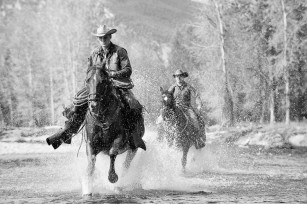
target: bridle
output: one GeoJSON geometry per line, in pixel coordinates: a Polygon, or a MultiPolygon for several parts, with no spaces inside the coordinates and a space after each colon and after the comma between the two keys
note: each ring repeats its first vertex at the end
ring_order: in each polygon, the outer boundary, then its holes
{"type": "MultiPolygon", "coordinates": [[[[105,100],[107,94],[108,88],[105,88],[103,93],[102,94],[94,93],[89,93],[88,96],[88,101],[89,103],[93,101],[96,102],[103,102],[101,101],[105,100]],[[95,96],[99,96],[98,98],[95,96]]],[[[103,74],[107,75],[106,71],[102,69],[104,68],[103,67],[93,66],[87,71],[89,72],[93,70],[97,70],[98,69],[102,70],[102,72],[106,72],[103,74]]],[[[98,74],[96,72],[92,74],[92,76],[86,81],[90,80],[90,79],[94,74],[98,74]]],[[[109,82],[109,79],[105,79],[107,80],[102,80],[105,81],[109,82]]]]}
{"type": "MultiPolygon", "coordinates": [[[[175,112],[175,109],[176,107],[174,98],[172,98],[170,104],[168,101],[166,105],[164,98],[165,97],[173,97],[169,95],[171,94],[164,94],[162,95],[163,97],[163,106],[173,109],[175,112]]],[[[186,119],[186,123],[184,127],[180,132],[179,130],[179,134],[183,133],[187,127],[190,121],[189,118],[186,113],[182,110],[185,107],[181,107],[180,105],[176,108],[180,110],[185,117],[186,119]],[[180,107],[182,108],[179,108],[180,107]]]]}
{"type": "Polygon", "coordinates": [[[93,101],[96,102],[101,102],[105,100],[107,92],[108,89],[106,87],[102,95],[95,93],[89,93],[88,96],[88,101],[89,103],[93,101]],[[98,96],[100,97],[95,97],[98,96]]]}
{"type": "MultiPolygon", "coordinates": [[[[98,113],[91,112],[91,108],[88,112],[87,118],[88,117],[90,117],[94,119],[95,124],[101,127],[104,131],[109,129],[110,126],[114,121],[120,112],[120,108],[118,106],[116,109],[110,118],[109,116],[107,121],[105,121],[105,114],[109,109],[108,105],[110,105],[107,100],[108,100],[108,91],[112,91],[109,83],[112,83],[107,76],[106,78],[108,79],[103,79],[101,83],[105,82],[106,83],[106,87],[104,89],[103,93],[89,93],[88,96],[88,104],[90,105],[91,102],[95,102],[99,103],[99,106],[104,101],[103,105],[99,107],[99,109],[98,113]],[[102,109],[101,113],[99,111],[102,109]],[[98,117],[102,116],[102,118],[98,117]]],[[[103,73],[105,75],[107,75],[106,71],[101,67],[93,66],[88,71],[100,69],[103,73]]],[[[99,74],[96,72],[92,74],[92,75],[88,80],[95,74],[99,74]]]]}

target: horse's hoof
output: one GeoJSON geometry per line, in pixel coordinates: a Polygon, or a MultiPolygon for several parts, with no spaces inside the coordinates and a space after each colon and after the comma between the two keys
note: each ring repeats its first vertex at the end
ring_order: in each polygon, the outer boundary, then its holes
{"type": "Polygon", "coordinates": [[[84,199],[91,199],[92,197],[92,193],[88,193],[90,194],[83,194],[82,197],[84,199]]]}
{"type": "Polygon", "coordinates": [[[108,178],[111,183],[116,183],[118,180],[118,175],[115,173],[109,173],[109,174],[108,178]]]}

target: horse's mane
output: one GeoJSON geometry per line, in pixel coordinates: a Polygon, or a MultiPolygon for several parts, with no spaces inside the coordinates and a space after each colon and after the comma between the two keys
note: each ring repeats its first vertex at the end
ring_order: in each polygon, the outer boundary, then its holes
{"type": "Polygon", "coordinates": [[[86,75],[85,83],[88,83],[91,78],[96,74],[96,70],[99,69],[100,69],[100,70],[103,74],[104,75],[107,77],[108,77],[108,74],[105,68],[105,65],[95,65],[93,66],[89,66],[87,70],[86,75]]]}
{"type": "MultiPolygon", "coordinates": [[[[100,75],[102,79],[103,80],[99,83],[103,83],[105,87],[105,93],[107,93],[104,98],[105,107],[110,107],[119,105],[121,102],[120,97],[117,92],[115,87],[112,85],[112,81],[110,80],[109,75],[105,68],[105,66],[99,65],[93,65],[95,66],[90,66],[87,71],[87,76],[85,82],[87,85],[91,79],[97,74],[101,74],[100,75]],[[97,71],[98,70],[101,72],[97,73],[97,71]]],[[[102,103],[101,99],[97,102],[102,103]]]]}

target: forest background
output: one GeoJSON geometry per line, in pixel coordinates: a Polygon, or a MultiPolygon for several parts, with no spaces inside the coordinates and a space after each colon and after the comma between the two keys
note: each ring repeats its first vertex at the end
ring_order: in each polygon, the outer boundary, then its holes
{"type": "Polygon", "coordinates": [[[307,2],[303,0],[207,0],[198,1],[178,0],[64,0],[0,0],[0,126],[30,126],[63,125],[64,118],[61,113],[64,105],[70,104],[74,95],[83,85],[86,72],[87,59],[92,49],[99,44],[91,34],[100,24],[106,24],[119,30],[113,37],[111,41],[127,49],[133,70],[134,93],[148,111],[145,115],[147,125],[153,124],[161,107],[159,87],[168,88],[173,82],[172,73],[179,68],[189,72],[190,76],[187,80],[198,90],[203,102],[203,112],[208,125],[219,124],[230,126],[242,122],[270,123],[281,122],[288,124],[292,121],[300,121],[307,113],[307,68],[306,64],[307,52],[307,2]]]}

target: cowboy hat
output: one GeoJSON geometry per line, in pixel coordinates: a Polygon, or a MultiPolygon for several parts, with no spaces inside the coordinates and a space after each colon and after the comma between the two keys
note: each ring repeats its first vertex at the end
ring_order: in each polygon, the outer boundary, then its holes
{"type": "Polygon", "coordinates": [[[102,37],[109,34],[112,34],[118,31],[115,29],[111,29],[109,28],[105,25],[101,26],[101,24],[97,29],[96,33],[93,33],[91,34],[97,37],[102,37]]]}
{"type": "Polygon", "coordinates": [[[178,69],[178,71],[177,69],[173,75],[173,77],[179,76],[188,77],[188,73],[186,72],[181,71],[183,70],[178,69]]]}

